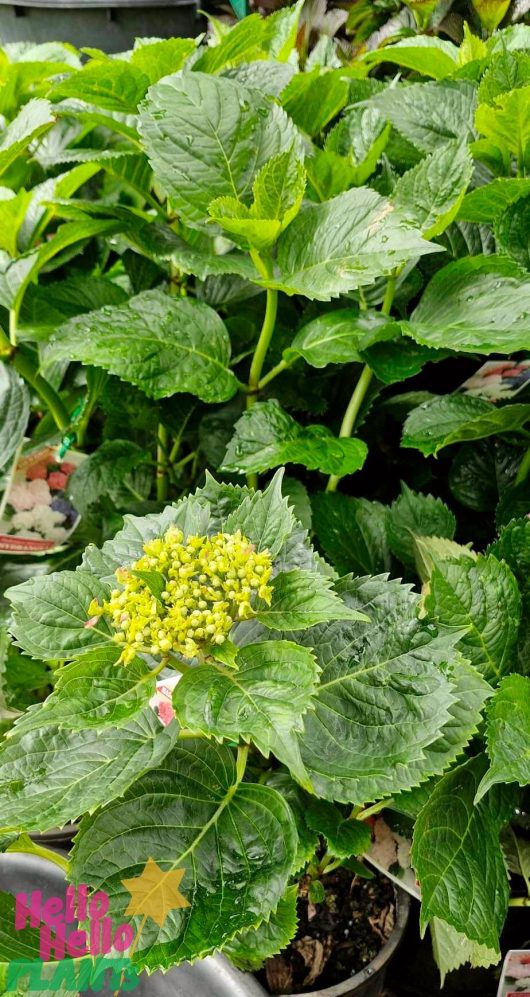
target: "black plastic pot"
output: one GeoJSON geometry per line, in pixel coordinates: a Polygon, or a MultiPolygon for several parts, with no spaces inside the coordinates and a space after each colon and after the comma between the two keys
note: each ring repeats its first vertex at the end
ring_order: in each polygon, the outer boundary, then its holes
{"type": "MultiPolygon", "coordinates": [[[[265,991],[251,975],[242,973],[234,968],[224,957],[218,954],[190,965],[184,964],[166,974],[156,973],[148,977],[142,974],[139,984],[132,992],[137,997],[214,997],[265,997],[265,991]]],[[[0,854],[0,890],[14,894],[18,892],[30,893],[34,890],[42,890],[43,899],[64,896],[66,884],[62,871],[54,864],[36,856],[17,853],[0,854]]],[[[100,997],[113,997],[113,990],[103,989],[98,991],[100,997]]],[[[93,992],[89,990],[84,997],[94,997],[93,992]]]]}
{"type": "Polygon", "coordinates": [[[202,22],[199,17],[197,0],[0,0],[0,43],[21,42],[44,43],[54,41],[68,42],[77,47],[93,47],[108,52],[119,52],[132,48],[136,37],[193,37],[201,30],[202,22]]]}
{"type": "Polygon", "coordinates": [[[371,963],[358,973],[343,982],[328,988],[316,990],[306,993],[304,997],[380,997],[383,991],[387,970],[403,938],[409,916],[410,904],[410,897],[408,893],[400,889],[396,889],[396,920],[394,928],[389,938],[376,957],[371,963]]]}

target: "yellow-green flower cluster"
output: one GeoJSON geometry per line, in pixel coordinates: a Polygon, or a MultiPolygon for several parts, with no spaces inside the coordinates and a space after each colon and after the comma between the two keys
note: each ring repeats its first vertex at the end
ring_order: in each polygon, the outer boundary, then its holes
{"type": "Polygon", "coordinates": [[[92,603],[88,615],[107,615],[116,632],[114,640],[123,646],[121,660],[127,663],[138,653],[164,655],[173,652],[192,659],[208,646],[224,644],[235,621],[254,617],[253,596],[258,595],[269,604],[272,590],[268,583],[273,569],[269,551],[257,552],[248,539],[239,532],[233,534],[219,533],[212,537],[193,535],[185,541],[181,530],[172,526],[162,537],[147,542],[144,546],[144,555],[128,568],[120,568],[115,573],[120,587],[112,591],[109,601],[102,606],[92,603]]]}

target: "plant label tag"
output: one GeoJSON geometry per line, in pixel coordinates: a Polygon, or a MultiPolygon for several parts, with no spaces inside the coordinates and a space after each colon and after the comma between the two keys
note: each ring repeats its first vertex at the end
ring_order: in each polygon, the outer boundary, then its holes
{"type": "Polygon", "coordinates": [[[505,360],[493,360],[485,363],[469,378],[462,384],[461,389],[467,394],[482,398],[492,402],[512,398],[530,384],[530,360],[517,361],[505,360]]]}
{"type": "Polygon", "coordinates": [[[372,845],[364,857],[371,865],[417,899],[421,899],[420,887],[411,864],[411,840],[389,827],[388,823],[381,816],[377,816],[372,824],[372,845]]]}
{"type": "Polygon", "coordinates": [[[163,726],[167,726],[174,718],[175,714],[172,703],[172,693],[181,676],[177,675],[160,680],[156,685],[156,692],[150,701],[150,705],[155,711],[159,719],[163,726]]]}
{"type": "Polygon", "coordinates": [[[510,950],[507,954],[504,962],[502,974],[497,997],[530,997],[530,950],[510,950]]]}
{"type": "Polygon", "coordinates": [[[14,463],[0,503],[0,554],[21,554],[40,555],[58,549],[68,540],[79,523],[80,516],[69,498],[68,489],[69,479],[86,455],[80,452],[70,452],[67,459],[59,458],[56,446],[44,446],[32,451],[19,453],[14,463]]]}

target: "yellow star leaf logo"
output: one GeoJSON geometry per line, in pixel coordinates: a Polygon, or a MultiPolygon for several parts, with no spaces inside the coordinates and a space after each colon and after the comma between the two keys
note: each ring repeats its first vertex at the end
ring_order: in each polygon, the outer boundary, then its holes
{"type": "Polygon", "coordinates": [[[143,915],[144,922],[148,916],[161,928],[164,924],[170,910],[186,908],[191,906],[188,900],[181,894],[179,887],[185,872],[184,868],[163,871],[153,859],[149,858],[140,876],[130,879],[123,880],[122,884],[131,895],[131,899],[125,912],[126,915],[143,915]]]}

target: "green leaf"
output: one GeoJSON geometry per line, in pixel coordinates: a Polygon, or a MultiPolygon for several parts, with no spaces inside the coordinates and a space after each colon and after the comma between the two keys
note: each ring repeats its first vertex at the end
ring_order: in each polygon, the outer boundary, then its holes
{"type": "Polygon", "coordinates": [[[441,500],[432,496],[414,492],[402,483],[402,493],[394,502],[388,511],[387,520],[387,539],[392,553],[406,566],[412,569],[415,565],[415,553],[414,536],[431,536],[453,538],[456,528],[456,517],[441,500]]]}
{"type": "Polygon", "coordinates": [[[47,355],[51,360],[69,359],[100,367],[141,388],[149,397],[162,398],[177,392],[190,392],[205,401],[216,402],[227,400],[237,391],[237,380],[228,367],[230,348],[226,327],[215,311],[204,303],[191,298],[174,298],[157,289],[143,292],[121,306],[104,308],[73,319],[58,329],[49,344],[47,355]]]}
{"type": "Polygon", "coordinates": [[[387,317],[374,312],[360,313],[351,307],[326,312],[304,325],[296,334],[291,344],[283,353],[284,360],[290,364],[300,357],[313,367],[322,368],[331,363],[363,362],[359,351],[365,338],[393,325],[387,317]]]}
{"type": "Polygon", "coordinates": [[[270,605],[258,608],[257,619],[270,629],[275,631],[288,630],[297,631],[309,628],[325,621],[336,620],[351,620],[369,622],[366,615],[348,607],[332,588],[332,580],[318,572],[296,569],[276,575],[272,583],[272,597],[270,605]]]}
{"type": "Polygon", "coordinates": [[[288,60],[291,53],[296,47],[297,34],[299,29],[300,17],[303,6],[303,0],[298,1],[286,8],[281,8],[268,15],[266,23],[266,38],[267,50],[270,57],[280,60],[288,60]]]}
{"type": "Polygon", "coordinates": [[[170,911],[161,929],[150,919],[146,920],[133,962],[153,970],[203,956],[222,946],[243,930],[256,926],[276,908],[285,891],[295,855],[297,835],[290,809],[277,792],[267,786],[241,782],[231,750],[197,739],[178,746],[159,764],[130,787],[123,797],[83,821],[72,855],[72,879],[103,890],[110,896],[110,916],[119,918],[130,897],[121,880],[139,876],[145,867],[147,854],[166,872],[184,870],[180,891],[191,902],[189,907],[170,911]]]}
{"type": "Polygon", "coordinates": [[[279,470],[264,491],[255,491],[243,497],[237,507],[228,514],[223,524],[223,530],[229,534],[240,530],[256,547],[257,551],[268,550],[272,558],[276,557],[296,528],[297,522],[292,510],[289,497],[282,497],[282,484],[283,472],[279,470]]]}
{"type": "Polygon", "coordinates": [[[297,912],[298,884],[287,887],[286,893],[281,899],[275,911],[257,928],[242,932],[223,947],[223,952],[237,968],[247,972],[255,972],[261,968],[265,960],[278,953],[284,949],[295,935],[298,924],[297,912]]]}
{"type": "Polygon", "coordinates": [[[422,152],[429,153],[452,140],[469,141],[475,137],[474,120],[476,97],[475,87],[469,82],[461,80],[455,81],[449,80],[388,87],[381,93],[375,95],[371,101],[405,138],[422,152]]]}
{"type": "Polygon", "coordinates": [[[323,71],[318,67],[311,71],[296,74],[282,93],[282,104],[289,116],[301,130],[311,137],[318,135],[331,120],[340,112],[347,102],[349,94],[349,82],[342,69],[323,71]]]}
{"type": "Polygon", "coordinates": [[[20,719],[20,726],[13,728],[16,735],[54,725],[59,729],[79,730],[92,728],[121,727],[147,706],[156,689],[156,678],[154,672],[137,656],[127,667],[118,663],[121,649],[114,644],[90,651],[58,671],[54,690],[44,703],[30,707],[20,719]]]}
{"type": "Polygon", "coordinates": [[[433,955],[440,973],[440,984],[443,989],[447,974],[467,963],[474,968],[487,968],[498,965],[499,959],[498,949],[489,948],[471,940],[463,932],[457,932],[451,925],[437,917],[433,917],[429,925],[433,948],[433,955]]]}
{"type": "Polygon", "coordinates": [[[469,558],[473,561],[477,561],[477,554],[468,546],[464,546],[446,538],[418,536],[414,535],[414,541],[416,568],[422,584],[430,582],[433,569],[439,561],[458,558],[469,558]]]}
{"type": "Polygon", "coordinates": [[[12,630],[18,644],[29,654],[45,660],[76,657],[88,650],[108,643],[111,639],[111,630],[105,621],[100,618],[94,626],[86,627],[89,619],[88,608],[93,598],[105,601],[110,593],[107,586],[85,570],[55,572],[48,575],[31,577],[26,581],[7,590],[6,597],[11,601],[14,615],[12,630]]]}
{"type": "Polygon", "coordinates": [[[205,247],[201,244],[192,245],[174,232],[169,226],[156,223],[149,223],[142,225],[135,225],[127,231],[127,240],[144,255],[157,262],[169,261],[186,273],[192,273],[202,280],[211,275],[236,274],[247,280],[259,280],[259,274],[252,261],[247,255],[237,251],[218,253],[213,243],[205,247]]]}
{"type": "Polygon", "coordinates": [[[486,734],[490,767],[483,777],[477,790],[476,801],[481,800],[491,787],[498,783],[518,783],[519,787],[530,784],[530,678],[521,675],[511,674],[502,680],[488,708],[486,734]]]}
{"type": "Polygon", "coordinates": [[[288,463],[299,463],[310,469],[316,469],[326,473],[343,475],[353,473],[362,467],[367,455],[367,448],[363,440],[333,437],[326,427],[318,425],[303,427],[284,411],[275,400],[256,403],[240,417],[235,426],[235,434],[227,449],[221,470],[241,473],[260,472],[288,463]]]}
{"type": "Polygon", "coordinates": [[[11,461],[23,439],[27,428],[30,411],[30,401],[28,389],[23,381],[12,366],[4,363],[0,363],[0,468],[4,467],[11,461]]]}
{"type": "Polygon", "coordinates": [[[530,178],[502,178],[494,178],[491,182],[468,193],[463,200],[458,215],[459,219],[477,223],[487,223],[495,221],[509,205],[530,194],[530,178]]]}
{"type": "Polygon", "coordinates": [[[416,344],[403,334],[400,324],[393,322],[383,325],[379,329],[375,325],[372,333],[368,332],[364,340],[360,345],[360,352],[363,359],[372,370],[376,377],[385,384],[393,384],[407,379],[420,372],[428,362],[436,362],[445,358],[449,351],[436,350],[416,344]]]}
{"type": "Polygon", "coordinates": [[[301,743],[301,754],[317,795],[327,799],[360,803],[389,795],[418,784],[434,772],[441,771],[467,742],[469,735],[460,730],[450,746],[443,740],[446,726],[455,737],[458,720],[452,710],[457,700],[449,666],[455,659],[454,641],[449,634],[438,634],[417,619],[417,599],[405,585],[379,578],[344,579],[338,584],[339,591],[350,607],[367,613],[370,618],[368,626],[353,622],[329,623],[298,637],[299,642],[315,648],[322,671],[313,709],[306,715],[301,743]],[[437,758],[437,746],[443,748],[437,758]]]}
{"type": "Polygon", "coordinates": [[[235,671],[228,671],[215,665],[202,665],[185,673],[174,690],[173,703],[180,725],[212,737],[251,741],[266,758],[271,754],[286,765],[300,782],[307,784],[308,778],[300,759],[296,734],[302,730],[302,716],[310,706],[318,678],[318,667],[311,653],[291,642],[270,640],[260,643],[247,645],[237,652],[235,671]]]}
{"type": "Polygon", "coordinates": [[[507,913],[508,885],[506,869],[499,842],[499,834],[511,811],[509,795],[495,791],[475,806],[474,799],[484,771],[485,761],[481,755],[468,761],[441,779],[416,821],[413,840],[412,861],[419,879],[422,893],[421,923],[424,928],[433,917],[439,917],[470,939],[498,952],[500,933],[507,913]]]}
{"type": "Polygon", "coordinates": [[[159,765],[174,743],[177,732],[176,723],[164,729],[153,710],[149,706],[144,712],[118,728],[108,727],[101,730],[88,729],[76,731],[62,730],[54,725],[19,734],[15,732],[0,746],[0,792],[2,823],[5,828],[44,831],[77,819],[81,813],[89,812],[121,795],[134,780],[147,769],[159,765]]]}
{"type": "Polygon", "coordinates": [[[410,38],[404,38],[393,44],[384,46],[364,54],[363,59],[370,67],[383,63],[393,63],[438,80],[456,73],[458,49],[453,43],[439,38],[422,35],[416,35],[410,38]]]}
{"type": "Polygon", "coordinates": [[[459,640],[459,646],[463,653],[489,681],[498,681],[511,667],[516,644],[521,612],[521,600],[516,580],[508,565],[492,556],[478,555],[476,561],[466,557],[460,559],[438,560],[432,573],[429,593],[425,600],[426,610],[436,622],[447,628],[465,628],[468,632],[459,640]]]}
{"type": "Polygon", "coordinates": [[[497,408],[490,403],[476,397],[464,394],[456,394],[435,397],[419,406],[408,415],[403,428],[402,446],[420,450],[426,456],[436,454],[445,447],[458,442],[476,440],[503,433],[520,431],[530,419],[530,405],[515,404],[497,408]]]}
{"type": "Polygon", "coordinates": [[[326,839],[328,851],[336,858],[343,859],[361,855],[370,848],[371,838],[371,831],[370,826],[362,821],[346,818],[337,806],[325,800],[320,800],[313,797],[308,802],[307,819],[308,823],[311,828],[326,839]]]}
{"type": "Polygon", "coordinates": [[[357,574],[378,574],[390,569],[390,553],[386,538],[386,524],[387,508],[380,503],[360,498],[354,498],[338,493],[317,493],[312,497],[313,519],[313,527],[324,552],[341,575],[350,572],[357,574]]]}
{"type": "Polygon", "coordinates": [[[40,136],[54,124],[55,120],[50,103],[46,99],[34,98],[24,105],[19,112],[16,118],[8,124],[0,134],[0,175],[2,175],[24,150],[26,150],[32,141],[40,136]]]}
{"type": "Polygon", "coordinates": [[[294,818],[298,834],[298,845],[292,871],[293,875],[305,869],[306,864],[315,854],[318,844],[318,835],[307,825],[307,811],[309,794],[294,780],[284,768],[269,769],[264,783],[277,791],[289,806],[294,818]]]}
{"type": "Polygon", "coordinates": [[[508,206],[497,220],[495,228],[496,243],[499,252],[505,253],[528,271],[530,268],[530,242],[528,234],[528,229],[530,221],[530,197],[525,197],[508,206]]]}
{"type": "Polygon", "coordinates": [[[493,58],[481,79],[478,91],[478,99],[480,104],[484,103],[494,105],[497,97],[526,85],[530,83],[530,58],[527,52],[512,52],[506,48],[493,58]]]}
{"type": "MultiPolygon", "coordinates": [[[[349,160],[327,149],[320,149],[314,145],[311,157],[306,159],[304,164],[313,193],[312,200],[326,201],[356,185],[355,182],[358,177],[357,167],[351,165],[349,160]]],[[[371,165],[371,158],[366,166],[371,165]]]]}
{"type": "Polygon", "coordinates": [[[530,86],[526,86],[501,95],[495,98],[495,107],[485,104],[480,104],[476,111],[475,122],[477,130],[502,150],[505,149],[512,154],[522,156],[524,164],[525,153],[530,139],[530,86]]]}
{"type": "Polygon", "coordinates": [[[455,261],[437,272],[431,280],[405,328],[418,343],[437,348],[447,347],[455,351],[489,353],[510,352],[527,348],[530,332],[530,286],[527,273],[515,263],[505,257],[479,256],[455,261]]]}
{"type": "Polygon", "coordinates": [[[152,87],[140,118],[140,129],[149,159],[159,182],[171,197],[176,212],[189,224],[204,228],[208,220],[208,206],[217,197],[234,197],[245,202],[249,200],[254,179],[263,165],[274,156],[290,148],[296,140],[295,128],[280,107],[254,89],[248,88],[231,80],[195,72],[166,78],[152,87]]]}
{"type": "Polygon", "coordinates": [[[115,439],[105,441],[97,450],[81,463],[69,480],[68,490],[75,508],[82,514],[103,496],[108,496],[116,506],[126,507],[133,500],[147,498],[151,487],[151,474],[146,465],[151,459],[148,453],[131,441],[115,439]]]}
{"type": "Polygon", "coordinates": [[[501,843],[506,859],[509,871],[523,878],[528,889],[530,889],[530,844],[526,838],[517,833],[515,829],[512,825],[508,824],[504,829],[501,836],[501,843]]]}
{"type": "Polygon", "coordinates": [[[211,217],[233,236],[236,243],[240,240],[259,250],[265,250],[274,244],[279,236],[299,211],[305,188],[305,170],[297,155],[294,146],[290,150],[278,154],[262,167],[253,184],[253,202],[249,208],[237,199],[228,197],[219,198],[211,203],[208,210],[211,217]]]}
{"type": "Polygon", "coordinates": [[[465,445],[458,451],[449,472],[448,484],[454,497],[465,506],[479,512],[493,512],[498,504],[500,495],[504,494],[514,479],[519,466],[521,453],[520,448],[511,446],[503,439],[494,439],[465,445]]]}
{"type": "Polygon", "coordinates": [[[455,218],[462,202],[473,173],[473,161],[465,143],[447,142],[398,179],[392,194],[392,200],[401,214],[409,222],[422,231],[427,240],[440,235],[455,218]]]}
{"type": "Polygon", "coordinates": [[[10,256],[17,256],[18,235],[31,199],[31,193],[23,189],[19,190],[16,194],[8,188],[0,187],[0,249],[8,252],[10,256]]]}
{"type": "Polygon", "coordinates": [[[222,38],[218,44],[202,49],[202,53],[193,66],[193,70],[213,74],[224,68],[236,65],[242,62],[248,62],[261,56],[266,32],[266,21],[256,12],[235,23],[222,38]]]}
{"type": "Polygon", "coordinates": [[[150,84],[154,84],[163,77],[181,70],[189,56],[195,51],[196,43],[193,38],[179,38],[175,37],[140,44],[138,38],[130,58],[130,64],[148,77],[150,84]]]}
{"type": "Polygon", "coordinates": [[[86,102],[109,111],[135,115],[139,104],[146,92],[151,81],[148,75],[137,65],[117,59],[106,59],[100,62],[91,62],[80,70],[53,86],[49,93],[50,100],[57,101],[72,98],[86,102]]]}
{"type": "Polygon", "coordinates": [[[369,188],[351,189],[322,204],[306,204],[279,240],[277,261],[280,275],[266,284],[291,294],[300,293],[312,299],[327,300],[340,294],[371,283],[377,278],[389,273],[409,260],[427,253],[438,252],[440,248],[426,241],[395,212],[390,202],[369,188]]]}
{"type": "Polygon", "coordinates": [[[498,538],[488,549],[488,553],[507,563],[515,576],[520,586],[523,591],[530,588],[530,518],[526,517],[519,519],[514,519],[502,529],[498,538]]]}
{"type": "Polygon", "coordinates": [[[31,284],[25,293],[20,314],[19,331],[20,338],[41,341],[47,339],[56,328],[70,318],[106,305],[117,305],[127,300],[128,295],[120,286],[107,279],[82,275],[69,277],[63,280],[54,280],[53,284],[31,284]]]}

